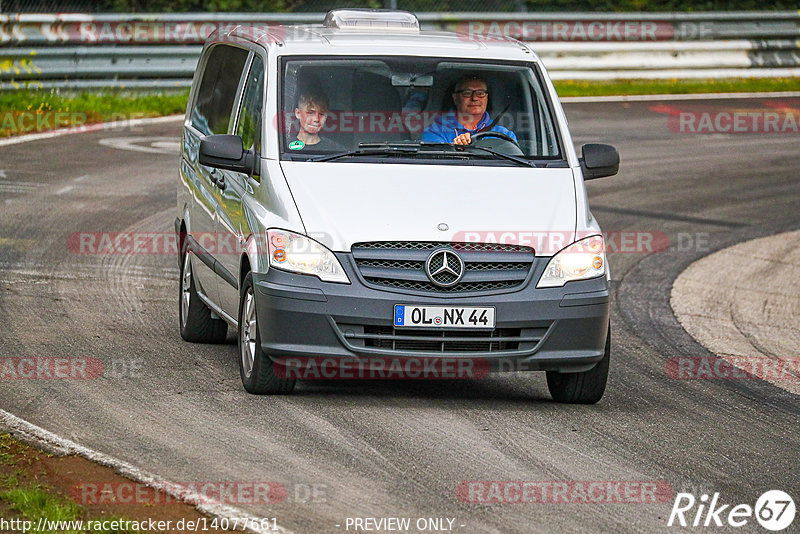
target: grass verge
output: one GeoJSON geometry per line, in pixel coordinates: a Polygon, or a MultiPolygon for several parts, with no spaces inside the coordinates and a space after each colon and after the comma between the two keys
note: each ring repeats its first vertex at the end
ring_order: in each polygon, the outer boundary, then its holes
{"type": "Polygon", "coordinates": [[[610,80],[606,81],[560,80],[553,82],[560,97],[585,96],[602,96],[662,94],[725,93],[800,91],[800,78],[744,78],[742,79],[722,79],[716,80],[700,79],[696,80],[680,79],[658,80],[610,80]]]}
{"type": "Polygon", "coordinates": [[[121,90],[112,91],[86,92],[55,90],[46,91],[36,90],[4,91],[0,92],[0,137],[45,131],[55,129],[75,127],[107,121],[125,121],[138,118],[161,116],[185,112],[188,98],[188,91],[183,89],[158,92],[121,90]]]}
{"type": "MultiPolygon", "coordinates": [[[[22,531],[21,521],[28,521],[27,532],[42,534],[53,532],[52,523],[49,528],[42,522],[42,529],[38,531],[40,519],[62,523],[57,534],[136,534],[135,524],[146,524],[151,518],[155,521],[171,521],[176,526],[180,520],[196,520],[205,517],[192,506],[153,492],[148,493],[145,499],[124,498],[127,494],[113,492],[114,488],[124,485],[131,488],[131,495],[139,495],[137,485],[117,474],[112,470],[76,456],[53,456],[19,441],[9,434],[0,434],[0,517],[5,523],[0,523],[0,532],[9,531],[6,526],[15,521],[11,531],[22,531]],[[81,496],[80,489],[84,483],[105,489],[100,494],[90,493],[94,498],[75,502],[76,495],[81,496]]],[[[171,534],[188,531],[178,527],[167,529],[171,534]]],[[[219,530],[213,528],[212,533],[219,534],[219,530]]]]}

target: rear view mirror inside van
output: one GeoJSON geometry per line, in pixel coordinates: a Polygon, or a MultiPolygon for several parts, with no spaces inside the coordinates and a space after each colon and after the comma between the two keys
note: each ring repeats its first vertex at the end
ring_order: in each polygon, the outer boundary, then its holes
{"type": "Polygon", "coordinates": [[[412,73],[405,73],[401,74],[392,74],[392,85],[396,87],[430,87],[434,85],[433,75],[416,75],[412,73]]]}

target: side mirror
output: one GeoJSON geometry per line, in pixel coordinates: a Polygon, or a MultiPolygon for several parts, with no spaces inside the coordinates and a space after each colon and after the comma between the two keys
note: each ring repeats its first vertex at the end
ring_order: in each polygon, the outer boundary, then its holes
{"type": "Polygon", "coordinates": [[[256,171],[257,159],[256,154],[251,150],[246,151],[242,149],[243,144],[241,136],[236,135],[220,134],[207,136],[201,140],[199,148],[199,160],[200,164],[211,167],[238,172],[251,175],[256,171]]]}
{"type": "Polygon", "coordinates": [[[615,147],[604,144],[585,144],[582,148],[582,155],[580,162],[584,180],[589,180],[597,178],[616,175],[618,171],[620,161],[619,154],[615,147]]]}

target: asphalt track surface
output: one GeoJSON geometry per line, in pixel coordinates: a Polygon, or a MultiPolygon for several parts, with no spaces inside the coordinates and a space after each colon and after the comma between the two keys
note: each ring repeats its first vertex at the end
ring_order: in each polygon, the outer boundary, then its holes
{"type": "MultiPolygon", "coordinates": [[[[178,279],[176,258],[171,255],[76,255],[66,243],[75,232],[171,232],[175,206],[178,122],[142,127],[137,131],[87,133],[0,147],[0,260],[0,357],[90,357],[102,360],[108,372],[96,380],[3,380],[0,386],[0,408],[72,440],[178,482],[273,481],[287,486],[289,497],[280,504],[238,504],[256,517],[276,517],[279,525],[297,533],[344,532],[347,517],[453,517],[455,533],[664,531],[673,500],[655,504],[473,504],[459,501],[456,491],[462,481],[661,481],[677,491],[718,492],[724,504],[753,503],[764,490],[780,489],[800,498],[800,406],[798,397],[766,382],[754,380],[674,380],[665,371],[670,357],[708,355],[679,325],[669,307],[670,284],[687,265],[710,252],[744,240],[800,227],[800,179],[797,162],[799,134],[682,134],[668,128],[668,114],[655,102],[566,105],[576,145],[592,141],[616,144],[623,160],[619,175],[589,183],[590,202],[605,231],[664,232],[673,249],[655,253],[614,253],[610,257],[613,278],[611,375],[605,398],[596,406],[565,406],[550,401],[543,374],[505,374],[474,381],[333,381],[300,383],[292,396],[248,396],[240,385],[235,344],[208,346],[184,343],[178,334],[178,279]],[[140,137],[116,143],[151,148],[143,151],[121,149],[102,139],[140,137]],[[307,500],[302,489],[317,483],[325,492],[307,500]]],[[[714,101],[714,109],[764,109],[765,100],[714,101]]],[[[799,109],[800,99],[782,99],[780,104],[799,109]]],[[[741,532],[762,531],[752,520],[741,532]]]]}

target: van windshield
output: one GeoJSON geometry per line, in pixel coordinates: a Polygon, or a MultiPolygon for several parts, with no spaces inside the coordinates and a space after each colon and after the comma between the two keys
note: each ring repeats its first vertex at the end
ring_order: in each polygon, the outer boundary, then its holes
{"type": "Polygon", "coordinates": [[[473,61],[449,58],[341,56],[335,58],[323,57],[283,58],[281,66],[280,120],[281,158],[290,160],[369,161],[378,158],[440,160],[444,163],[456,160],[478,160],[483,164],[509,165],[531,163],[541,160],[549,164],[564,159],[549,99],[537,67],[531,63],[473,61]]]}

